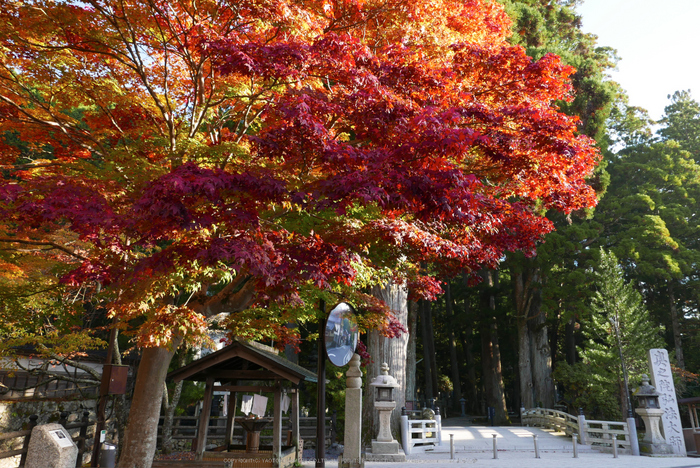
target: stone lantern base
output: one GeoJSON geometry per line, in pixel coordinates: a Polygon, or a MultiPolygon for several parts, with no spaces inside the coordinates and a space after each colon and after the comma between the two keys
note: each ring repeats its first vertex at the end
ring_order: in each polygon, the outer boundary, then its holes
{"type": "Polygon", "coordinates": [[[677,456],[674,452],[673,448],[670,444],[662,443],[653,444],[651,443],[640,442],[639,445],[640,450],[640,454],[644,456],[659,457],[670,457],[677,456]]]}
{"type": "Polygon", "coordinates": [[[366,453],[366,461],[387,462],[405,462],[406,458],[405,454],[399,442],[395,440],[388,442],[380,442],[376,440],[372,440],[372,446],[371,451],[366,453]]]}
{"type": "Polygon", "coordinates": [[[637,408],[635,411],[641,416],[644,422],[646,430],[644,439],[639,444],[640,454],[647,456],[676,456],[674,449],[671,445],[666,443],[666,440],[660,432],[659,423],[665,410],[653,408],[637,408]]]}

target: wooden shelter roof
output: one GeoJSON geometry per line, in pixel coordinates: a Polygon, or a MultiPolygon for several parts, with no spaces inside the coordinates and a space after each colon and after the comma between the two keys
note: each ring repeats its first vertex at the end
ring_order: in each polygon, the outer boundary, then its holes
{"type": "Polygon", "coordinates": [[[263,345],[236,339],[229,345],[213,353],[194,361],[187,365],[169,373],[167,377],[177,382],[181,380],[204,381],[211,378],[222,383],[243,380],[267,381],[272,380],[287,380],[297,385],[302,381],[317,382],[316,374],[266,349],[263,345]]]}

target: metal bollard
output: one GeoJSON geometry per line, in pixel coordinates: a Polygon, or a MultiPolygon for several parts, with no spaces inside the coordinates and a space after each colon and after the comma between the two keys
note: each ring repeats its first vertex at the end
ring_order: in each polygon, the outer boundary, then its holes
{"type": "Polygon", "coordinates": [[[573,435],[572,433],[573,451],[573,458],[578,458],[577,438],[577,434],[575,432],[573,435]]]}
{"type": "Polygon", "coordinates": [[[493,440],[493,459],[498,459],[497,448],[497,434],[492,434],[493,440]]]}
{"type": "Polygon", "coordinates": [[[535,452],[535,458],[540,458],[538,446],[538,436],[539,435],[535,434],[533,436],[535,452]]]}
{"type": "Polygon", "coordinates": [[[450,433],[450,459],[454,459],[454,434],[450,433]]]}
{"type": "Polygon", "coordinates": [[[614,458],[618,458],[617,438],[617,435],[615,434],[610,434],[610,438],[612,443],[613,449],[613,456],[614,458]]]}

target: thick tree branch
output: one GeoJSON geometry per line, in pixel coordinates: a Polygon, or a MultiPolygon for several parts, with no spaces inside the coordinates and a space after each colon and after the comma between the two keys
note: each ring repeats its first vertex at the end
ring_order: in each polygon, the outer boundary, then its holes
{"type": "Polygon", "coordinates": [[[79,254],[72,249],[68,247],[61,245],[51,241],[35,241],[23,239],[9,238],[0,238],[0,242],[25,244],[28,245],[49,246],[53,249],[57,249],[62,251],[74,257],[84,261],[89,261],[89,258],[79,254]]]}
{"type": "Polygon", "coordinates": [[[221,313],[229,312],[236,312],[246,309],[253,301],[255,294],[255,284],[251,276],[239,274],[232,282],[227,285],[219,292],[213,296],[203,301],[195,301],[190,303],[192,309],[208,318],[221,313]]]}

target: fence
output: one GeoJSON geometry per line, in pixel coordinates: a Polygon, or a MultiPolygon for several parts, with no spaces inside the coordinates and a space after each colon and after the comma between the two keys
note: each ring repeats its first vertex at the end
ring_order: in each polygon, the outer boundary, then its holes
{"type": "MultiPolygon", "coordinates": [[[[189,450],[195,451],[199,420],[199,417],[177,416],[173,418],[172,440],[191,440],[189,450]]],[[[226,437],[225,432],[226,417],[210,417],[207,435],[207,441],[222,440],[226,437]]],[[[300,438],[305,441],[316,440],[317,435],[316,430],[317,417],[299,417],[299,424],[300,438]]],[[[335,411],[331,415],[326,417],[325,446],[329,445],[337,440],[337,415],[335,411]]],[[[234,424],[233,438],[241,440],[241,444],[245,443],[245,433],[240,425],[234,424]]],[[[271,445],[272,441],[271,429],[263,430],[260,438],[263,445],[271,445]]],[[[282,417],[282,424],[283,433],[291,430],[291,422],[289,417],[282,417]]],[[[158,438],[162,439],[162,419],[158,429],[158,438]]]]}
{"type": "Polygon", "coordinates": [[[626,449],[631,449],[631,441],[629,428],[627,422],[620,422],[593,420],[586,420],[582,413],[577,417],[561,411],[543,408],[525,409],[521,407],[521,424],[525,426],[537,426],[549,428],[571,435],[578,434],[580,438],[580,443],[584,445],[591,445],[595,447],[612,447],[614,439],[617,446],[626,449]],[[622,435],[624,439],[617,438],[622,435]]]}
{"type": "Polygon", "coordinates": [[[631,449],[631,443],[628,425],[626,422],[618,422],[587,420],[586,423],[587,440],[589,445],[608,446],[612,447],[613,439],[616,439],[616,445],[625,449],[631,449]],[[619,439],[618,436],[624,436],[624,439],[619,439]]]}
{"type": "Polygon", "coordinates": [[[26,400],[69,398],[75,397],[84,398],[97,397],[100,383],[94,384],[78,384],[60,379],[52,380],[42,376],[37,376],[21,370],[0,370],[0,394],[3,400],[26,400]]]}
{"type": "MultiPolygon", "coordinates": [[[[38,415],[31,415],[29,418],[28,429],[2,434],[0,434],[0,442],[6,441],[14,439],[23,438],[22,448],[3,452],[0,452],[0,459],[4,459],[21,455],[19,468],[24,468],[26,461],[32,430],[37,425],[38,415]]],[[[78,456],[76,462],[76,468],[81,468],[83,461],[83,456],[86,450],[86,445],[88,428],[96,423],[89,421],[89,412],[84,412],[82,418],[79,422],[67,424],[69,413],[62,412],[58,421],[70,434],[72,430],[79,429],[78,435],[72,437],[78,448],[78,456]]]]}
{"type": "Polygon", "coordinates": [[[442,445],[442,435],[441,414],[437,413],[434,420],[414,419],[409,419],[408,411],[404,410],[404,413],[401,418],[401,432],[403,449],[406,455],[410,455],[415,447],[419,446],[423,449],[428,446],[442,445]]]}

